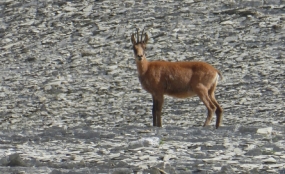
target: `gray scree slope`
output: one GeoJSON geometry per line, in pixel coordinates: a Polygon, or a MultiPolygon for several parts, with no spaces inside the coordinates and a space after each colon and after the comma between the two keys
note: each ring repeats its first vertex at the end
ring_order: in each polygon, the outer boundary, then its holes
{"type": "Polygon", "coordinates": [[[285,55],[285,0],[231,0],[183,0],[179,1],[169,0],[79,0],[24,0],[20,1],[2,0],[0,4],[0,103],[0,173],[46,173],[59,174],[72,173],[167,173],[171,174],[196,173],[285,173],[284,85],[285,55]],[[205,128],[201,127],[206,117],[206,108],[198,98],[175,100],[166,96],[163,112],[163,128],[152,127],[151,106],[151,96],[142,89],[139,83],[131,46],[130,37],[137,27],[147,29],[150,39],[147,50],[147,59],[152,60],[180,61],[185,60],[205,61],[213,65],[223,73],[224,80],[219,82],[216,94],[217,99],[224,109],[223,125],[218,130],[214,129],[214,120],[211,126],[205,128]]]}

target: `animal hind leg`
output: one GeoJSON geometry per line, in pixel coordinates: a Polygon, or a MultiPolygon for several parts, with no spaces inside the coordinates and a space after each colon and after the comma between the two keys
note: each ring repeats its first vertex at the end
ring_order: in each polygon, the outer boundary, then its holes
{"type": "Polygon", "coordinates": [[[216,107],[212,102],[208,94],[208,90],[205,86],[201,85],[198,85],[196,88],[196,93],[199,97],[206,107],[208,111],[208,113],[207,117],[203,126],[205,127],[205,126],[209,125],[212,119],[213,115],[213,113],[216,109],[216,107]]]}
{"type": "Polygon", "coordinates": [[[215,97],[215,94],[214,93],[216,88],[217,82],[210,88],[209,92],[209,96],[212,102],[216,107],[216,112],[215,110],[216,116],[216,127],[217,129],[220,125],[221,127],[222,119],[223,110],[217,101],[215,97]]]}

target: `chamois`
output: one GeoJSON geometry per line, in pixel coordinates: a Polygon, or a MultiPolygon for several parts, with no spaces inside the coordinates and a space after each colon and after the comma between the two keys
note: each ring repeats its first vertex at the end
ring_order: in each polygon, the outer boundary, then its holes
{"type": "Polygon", "coordinates": [[[185,98],[197,95],[205,105],[208,111],[208,114],[205,122],[203,126],[209,125],[212,119],[214,111],[216,114],[216,128],[220,127],[222,120],[222,115],[223,111],[215,98],[215,94],[214,94],[218,81],[219,76],[222,78],[220,71],[216,69],[208,63],[196,61],[196,62],[189,61],[179,62],[157,61],[147,61],[145,53],[146,49],[146,45],[149,39],[147,34],[142,31],[140,41],[139,38],[139,32],[137,28],[136,33],[132,34],[131,38],[138,74],[139,80],[143,88],[152,95],[153,103],[152,113],[153,117],[153,126],[162,127],[161,112],[164,100],[164,95],[166,95],[178,98],[185,98]],[[137,40],[135,39],[135,35],[137,35],[137,40]]]}

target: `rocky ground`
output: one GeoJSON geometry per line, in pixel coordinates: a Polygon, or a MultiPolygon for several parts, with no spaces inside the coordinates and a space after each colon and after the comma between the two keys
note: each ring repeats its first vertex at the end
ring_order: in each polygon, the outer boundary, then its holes
{"type": "Polygon", "coordinates": [[[180,0],[50,0],[1,0],[0,5],[0,83],[0,170],[2,174],[19,173],[44,173],[59,174],[76,173],[126,174],[131,173],[146,174],[227,173],[285,173],[285,119],[284,114],[285,80],[285,0],[180,0]],[[213,122],[211,126],[205,128],[201,127],[206,117],[206,108],[197,97],[179,101],[166,96],[163,112],[163,128],[152,127],[151,109],[152,105],[151,96],[142,89],[139,83],[130,40],[130,35],[138,28],[145,28],[151,38],[147,50],[147,59],[152,60],[160,59],[169,61],[192,60],[205,61],[212,64],[223,73],[224,79],[219,83],[216,95],[224,110],[223,126],[216,130],[213,122]]]}

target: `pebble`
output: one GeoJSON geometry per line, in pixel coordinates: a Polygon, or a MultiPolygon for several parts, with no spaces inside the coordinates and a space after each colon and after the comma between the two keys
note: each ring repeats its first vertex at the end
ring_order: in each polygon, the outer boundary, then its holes
{"type": "Polygon", "coordinates": [[[257,130],[257,133],[262,134],[271,134],[272,132],[272,127],[267,127],[269,128],[261,128],[257,130]]]}
{"type": "Polygon", "coordinates": [[[277,162],[276,159],[275,159],[271,157],[263,160],[261,161],[264,163],[276,163],[277,162]]]}

